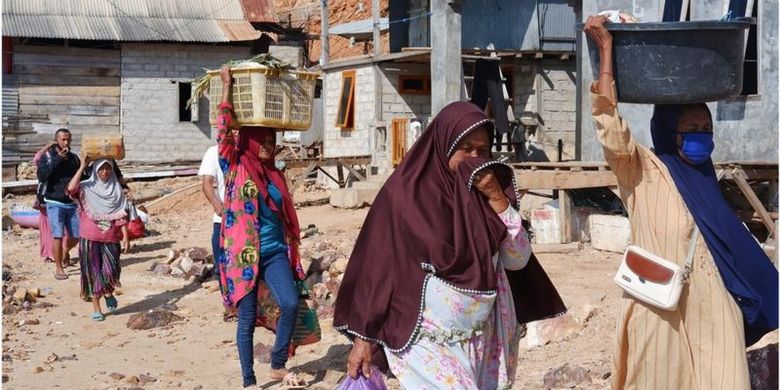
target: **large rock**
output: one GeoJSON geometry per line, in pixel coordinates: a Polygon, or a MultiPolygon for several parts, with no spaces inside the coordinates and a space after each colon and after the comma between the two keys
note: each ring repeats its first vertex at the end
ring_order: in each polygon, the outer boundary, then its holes
{"type": "Polygon", "coordinates": [[[171,249],[169,252],[166,262],[168,264],[173,264],[175,260],[177,260],[180,254],[180,251],[171,249]]]}
{"type": "Polygon", "coordinates": [[[171,268],[171,275],[175,277],[181,277],[185,275],[185,273],[182,269],[177,266],[175,266],[171,268]]]}
{"type": "Polygon", "coordinates": [[[126,326],[130,329],[137,330],[143,330],[150,329],[167,325],[172,322],[184,319],[168,310],[162,309],[154,309],[146,312],[131,315],[127,322],[126,326]]]}
{"type": "Polygon", "coordinates": [[[583,388],[582,384],[588,384],[592,382],[588,370],[580,366],[575,365],[571,366],[567,363],[560,367],[552,369],[544,375],[544,386],[546,389],[561,388],[583,388]]]}
{"type": "Polygon", "coordinates": [[[339,274],[339,275],[334,277],[330,277],[325,284],[330,294],[330,297],[335,298],[338,294],[339,289],[341,284],[343,280],[343,274],[339,274]]]}
{"type": "Polygon", "coordinates": [[[269,346],[262,343],[257,343],[253,349],[253,353],[254,357],[258,362],[262,364],[266,364],[270,363],[270,357],[272,346],[269,346]]]}
{"type": "Polygon", "coordinates": [[[323,301],[329,298],[330,293],[326,284],[321,283],[317,283],[312,287],[311,291],[313,298],[317,301],[323,301]]]}
{"type": "Polygon", "coordinates": [[[192,270],[194,263],[194,262],[190,257],[186,256],[184,257],[183,257],[178,265],[178,266],[184,273],[188,273],[192,270]]]}
{"type": "Polygon", "coordinates": [[[315,273],[321,273],[326,271],[329,269],[336,258],[336,251],[331,249],[317,252],[310,257],[311,261],[310,270],[315,273]]]}
{"type": "Polygon", "coordinates": [[[23,301],[28,300],[29,295],[27,289],[23,288],[19,288],[14,292],[13,296],[14,300],[18,301],[20,303],[25,302],[23,301]]]}
{"type": "Polygon", "coordinates": [[[311,237],[315,235],[320,231],[318,229],[315,225],[314,227],[310,227],[302,231],[301,230],[300,236],[301,240],[311,237]]]}
{"type": "Polygon", "coordinates": [[[778,389],[778,344],[774,343],[758,349],[749,351],[747,354],[749,366],[751,386],[752,390],[774,390],[778,389]]]}
{"type": "Polygon", "coordinates": [[[210,252],[208,249],[200,247],[194,247],[185,251],[185,255],[194,261],[194,262],[211,263],[212,257],[210,252]]]}
{"type": "Polygon", "coordinates": [[[171,273],[172,269],[171,265],[165,264],[157,264],[155,267],[153,272],[159,275],[167,275],[171,273]]]}
{"type": "Polygon", "coordinates": [[[527,332],[526,337],[521,340],[521,345],[527,348],[532,348],[538,346],[545,345],[551,342],[555,342],[560,341],[580,332],[583,327],[575,321],[569,314],[549,319],[532,322],[527,325],[527,332]]]}
{"type": "Polygon", "coordinates": [[[205,289],[210,292],[215,292],[220,290],[219,283],[219,281],[215,280],[210,280],[202,283],[201,286],[205,289]]]}
{"type": "Polygon", "coordinates": [[[335,276],[343,274],[346,270],[348,262],[348,258],[340,258],[334,262],[330,265],[329,272],[331,276],[335,276]]]}

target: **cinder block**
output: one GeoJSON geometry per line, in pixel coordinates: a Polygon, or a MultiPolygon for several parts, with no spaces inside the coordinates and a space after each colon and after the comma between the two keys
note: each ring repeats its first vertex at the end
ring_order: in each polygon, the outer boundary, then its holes
{"type": "Polygon", "coordinates": [[[627,217],[611,215],[601,215],[595,214],[588,217],[588,222],[592,246],[596,249],[622,253],[625,249],[629,242],[631,237],[631,229],[629,220],[627,217]]]}
{"type": "Polygon", "coordinates": [[[330,204],[335,207],[344,208],[359,208],[367,205],[371,205],[376,197],[378,190],[376,189],[339,188],[331,190],[330,204]]]}

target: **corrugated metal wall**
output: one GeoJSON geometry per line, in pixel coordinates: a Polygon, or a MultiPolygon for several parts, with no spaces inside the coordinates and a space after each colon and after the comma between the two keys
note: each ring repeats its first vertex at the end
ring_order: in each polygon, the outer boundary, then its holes
{"type": "MultiPolygon", "coordinates": [[[[757,23],[758,38],[757,57],[758,93],[708,103],[714,119],[715,149],[713,156],[714,161],[778,161],[778,60],[780,56],[778,42],[778,0],[754,0],[758,2],[757,23]]],[[[582,161],[603,161],[603,150],[593,135],[596,127],[590,115],[589,87],[593,79],[590,56],[584,41],[582,41],[583,51],[577,56],[581,69],[579,80],[580,110],[583,114],[579,126],[582,161]]],[[[619,9],[629,13],[645,22],[661,21],[664,10],[665,0],[583,0],[582,19],[603,10],[619,9]]],[[[648,104],[621,104],[620,113],[632,127],[632,134],[638,142],[646,146],[652,145],[649,129],[653,106],[648,104]]],[[[717,20],[728,11],[730,0],[690,0],[690,20],[717,20]]]]}
{"type": "MultiPolygon", "coordinates": [[[[463,2],[462,13],[462,45],[463,49],[484,48],[491,44],[498,50],[574,52],[576,48],[576,17],[574,9],[567,4],[565,0],[512,1],[496,0],[470,0],[463,2]]],[[[427,0],[409,0],[405,9],[401,6],[394,7],[406,13],[406,17],[415,18],[408,22],[408,30],[403,31],[391,27],[391,45],[394,51],[399,51],[403,47],[428,46],[430,41],[429,17],[423,17],[429,9],[427,0]]]]}
{"type": "Polygon", "coordinates": [[[538,2],[537,9],[537,14],[539,22],[540,34],[540,46],[542,51],[551,51],[574,52],[576,49],[576,16],[573,8],[568,5],[566,0],[543,0],[538,2]]]}

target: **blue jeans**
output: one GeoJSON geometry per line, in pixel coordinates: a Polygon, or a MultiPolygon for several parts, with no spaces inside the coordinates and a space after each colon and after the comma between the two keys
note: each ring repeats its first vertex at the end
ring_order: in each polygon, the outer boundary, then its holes
{"type": "Polygon", "coordinates": [[[79,239],[79,219],[77,211],[77,207],[75,203],[70,205],[61,205],[50,202],[46,202],[46,211],[49,219],[49,223],[53,239],[62,239],[66,228],[71,239],[79,239]]]}
{"type": "Polygon", "coordinates": [[[220,283],[220,277],[218,263],[219,258],[221,250],[220,245],[221,223],[213,223],[213,231],[211,239],[212,250],[213,256],[213,265],[214,263],[213,272],[214,278],[220,283]]]}
{"type": "MultiPolygon", "coordinates": [[[[284,369],[288,356],[288,351],[295,326],[298,304],[298,290],[295,284],[286,252],[280,252],[269,257],[261,258],[260,263],[261,276],[267,285],[273,297],[277,302],[281,310],[281,314],[277,324],[275,342],[271,352],[271,369],[284,369]]],[[[254,290],[242,298],[238,303],[237,317],[238,321],[236,337],[242,373],[244,387],[256,384],[256,380],[253,369],[253,337],[257,312],[257,283],[254,290]]]]}

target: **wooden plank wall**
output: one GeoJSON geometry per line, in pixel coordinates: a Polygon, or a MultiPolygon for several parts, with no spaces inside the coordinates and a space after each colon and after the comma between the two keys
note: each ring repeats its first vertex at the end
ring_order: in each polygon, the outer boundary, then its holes
{"type": "Polygon", "coordinates": [[[18,81],[18,104],[19,126],[11,135],[11,139],[4,138],[4,149],[8,140],[13,144],[7,146],[24,152],[35,151],[51,138],[58,127],[68,127],[74,135],[74,149],[78,149],[81,135],[107,132],[120,133],[120,51],[116,49],[99,49],[50,46],[16,45],[14,49],[14,74],[18,81]]]}

